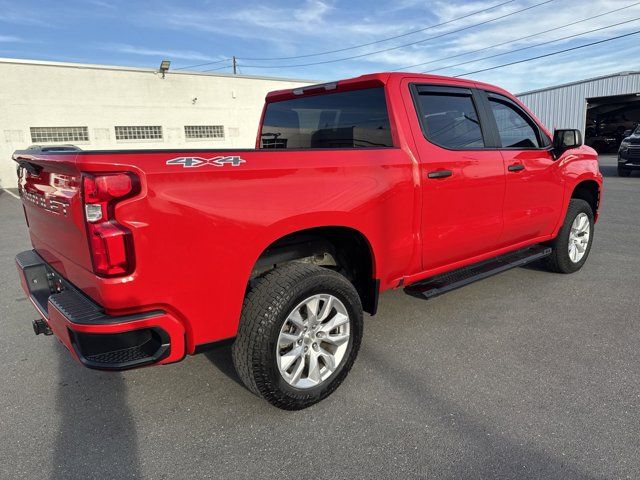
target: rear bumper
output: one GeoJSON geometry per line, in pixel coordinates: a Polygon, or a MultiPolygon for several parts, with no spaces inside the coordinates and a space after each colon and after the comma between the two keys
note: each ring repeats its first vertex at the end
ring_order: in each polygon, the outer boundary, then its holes
{"type": "Polygon", "coordinates": [[[180,322],[167,312],[157,310],[122,316],[113,316],[105,314],[103,309],[59,275],[34,251],[25,251],[16,256],[16,262],[23,289],[51,330],[78,361],[90,368],[105,370],[124,370],[152,364],[164,364],[179,361],[185,356],[185,332],[180,322]]]}

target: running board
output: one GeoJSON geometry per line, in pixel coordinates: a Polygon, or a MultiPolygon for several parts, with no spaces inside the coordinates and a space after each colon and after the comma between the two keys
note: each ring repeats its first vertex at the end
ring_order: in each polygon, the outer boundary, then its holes
{"type": "Polygon", "coordinates": [[[513,268],[525,265],[545,257],[551,254],[552,249],[541,245],[535,245],[464,267],[420,281],[404,288],[405,293],[415,297],[429,299],[444,293],[513,268]]]}

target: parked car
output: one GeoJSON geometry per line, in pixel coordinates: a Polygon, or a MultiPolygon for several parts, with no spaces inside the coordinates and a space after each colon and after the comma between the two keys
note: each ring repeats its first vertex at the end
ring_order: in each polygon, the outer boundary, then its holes
{"type": "Polygon", "coordinates": [[[616,137],[598,136],[593,136],[585,138],[585,144],[593,148],[597,152],[601,154],[609,153],[617,151],[619,145],[619,141],[616,137]]]}
{"type": "Polygon", "coordinates": [[[583,144],[578,130],[556,130],[553,136],[513,95],[495,86],[468,80],[404,73],[383,73],[267,94],[255,149],[235,150],[190,149],[98,151],[19,150],[12,156],[19,165],[19,187],[33,248],[16,256],[23,288],[42,318],[33,322],[36,333],[55,334],[75,358],[91,369],[116,370],[176,362],[231,340],[235,367],[247,388],[282,409],[302,409],[327,397],[342,383],[357,357],[364,329],[363,311],[375,315],[380,292],[398,287],[424,300],[496,273],[539,259],[553,272],[572,273],[583,267],[591,248],[603,186],[595,150],[583,144]]]}
{"type": "Polygon", "coordinates": [[[640,107],[635,107],[625,107],[623,111],[614,111],[598,115],[597,120],[593,119],[587,122],[587,127],[585,133],[586,136],[613,136],[621,138],[625,130],[629,129],[633,130],[638,124],[637,118],[640,118],[640,107]]]}
{"type": "Polygon", "coordinates": [[[640,125],[635,130],[622,140],[618,152],[618,175],[622,177],[628,177],[633,170],[640,170],[640,125]]]}

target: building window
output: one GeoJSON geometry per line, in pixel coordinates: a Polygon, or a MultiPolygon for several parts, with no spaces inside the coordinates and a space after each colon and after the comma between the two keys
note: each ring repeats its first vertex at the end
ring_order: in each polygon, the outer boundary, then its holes
{"type": "Polygon", "coordinates": [[[197,126],[185,126],[185,139],[224,139],[224,126],[220,125],[199,125],[197,126]]]}
{"type": "Polygon", "coordinates": [[[37,143],[68,142],[88,142],[89,140],[88,127],[31,127],[30,130],[32,142],[37,143]]]}
{"type": "Polygon", "coordinates": [[[163,139],[162,126],[115,126],[115,134],[116,140],[159,140],[163,139]]]}
{"type": "Polygon", "coordinates": [[[16,143],[23,143],[23,139],[24,135],[22,130],[4,130],[5,137],[5,141],[11,143],[15,142],[16,143]]]}

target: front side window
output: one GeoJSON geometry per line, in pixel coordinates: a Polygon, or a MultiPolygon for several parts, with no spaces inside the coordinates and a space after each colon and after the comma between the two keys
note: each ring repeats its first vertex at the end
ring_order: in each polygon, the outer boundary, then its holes
{"type": "Polygon", "coordinates": [[[389,119],[383,87],[366,89],[322,94],[269,103],[266,109],[261,132],[261,148],[281,148],[290,149],[313,148],[344,148],[393,147],[389,119]]]}
{"type": "Polygon", "coordinates": [[[457,149],[476,149],[485,147],[479,120],[470,91],[462,89],[460,94],[434,91],[418,92],[417,100],[421,123],[426,137],[429,141],[444,148],[457,149]]]}
{"type": "Polygon", "coordinates": [[[507,102],[504,102],[490,97],[489,101],[497,126],[502,148],[539,148],[540,144],[536,128],[532,125],[530,120],[522,113],[507,102]]]}

